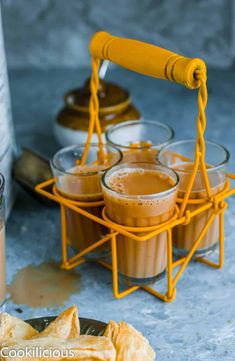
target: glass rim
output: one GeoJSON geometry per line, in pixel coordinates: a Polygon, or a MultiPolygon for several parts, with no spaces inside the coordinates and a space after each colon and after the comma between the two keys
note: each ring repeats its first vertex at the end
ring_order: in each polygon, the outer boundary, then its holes
{"type": "Polygon", "coordinates": [[[0,194],[1,196],[4,190],[5,183],[5,179],[3,175],[3,174],[0,173],[0,194]]]}
{"type": "MultiPolygon", "coordinates": [[[[219,170],[225,166],[228,162],[230,158],[230,154],[228,150],[224,146],[219,143],[213,141],[207,140],[205,140],[205,145],[209,144],[223,150],[225,154],[225,159],[217,165],[209,168],[207,168],[207,172],[210,173],[219,170]]],[[[196,143],[195,139],[188,139],[186,140],[181,140],[173,142],[163,147],[159,152],[156,157],[158,161],[159,161],[161,165],[166,166],[160,159],[161,155],[166,151],[169,150],[168,148],[176,146],[181,144],[192,143],[196,144],[196,143]]],[[[191,171],[187,170],[178,170],[177,168],[177,173],[191,173],[191,171]]],[[[200,168],[197,172],[201,172],[200,168]]],[[[194,158],[193,161],[194,163],[194,158]]]]}
{"type": "Polygon", "coordinates": [[[106,188],[108,191],[123,198],[134,199],[145,199],[147,200],[152,199],[156,197],[161,198],[168,195],[172,193],[178,188],[179,184],[179,175],[172,169],[166,166],[153,163],[149,162],[128,162],[130,163],[125,163],[112,167],[103,174],[101,180],[102,187],[106,188]],[[175,184],[169,189],[168,190],[156,193],[141,195],[132,195],[124,194],[120,192],[113,190],[107,183],[105,179],[109,172],[113,171],[117,171],[123,168],[127,168],[131,166],[132,165],[137,165],[137,168],[141,168],[141,165],[150,165],[158,169],[166,170],[167,172],[172,174],[175,178],[175,184]]]}
{"type": "MultiPolygon", "coordinates": [[[[101,144],[105,146],[110,146],[117,151],[118,156],[119,154],[119,159],[112,165],[106,168],[94,171],[84,172],[80,174],[73,173],[65,170],[59,167],[55,164],[55,157],[63,153],[64,152],[74,150],[74,149],[85,148],[86,143],[79,143],[81,144],[67,146],[61,149],[57,152],[54,155],[50,160],[51,167],[64,174],[65,175],[70,175],[76,177],[91,176],[99,173],[100,172],[104,172],[117,165],[122,160],[123,156],[121,150],[116,147],[112,145],[106,144],[101,144]]],[[[99,143],[89,143],[91,148],[92,147],[99,147],[99,143]]]]}
{"type": "MultiPolygon", "coordinates": [[[[131,121],[127,121],[121,122],[110,127],[105,131],[105,137],[108,143],[117,147],[123,148],[125,149],[129,149],[132,147],[125,145],[121,144],[117,144],[117,143],[112,141],[110,138],[111,133],[116,130],[122,128],[129,126],[148,124],[155,126],[159,126],[162,128],[167,129],[170,133],[170,135],[167,140],[163,142],[156,145],[151,146],[151,148],[154,148],[160,145],[163,147],[169,143],[174,137],[175,133],[172,127],[171,127],[167,124],[158,121],[144,120],[145,121],[137,120],[129,120],[131,121]]],[[[137,146],[132,148],[133,149],[147,149],[150,147],[144,146],[137,146]]]]}

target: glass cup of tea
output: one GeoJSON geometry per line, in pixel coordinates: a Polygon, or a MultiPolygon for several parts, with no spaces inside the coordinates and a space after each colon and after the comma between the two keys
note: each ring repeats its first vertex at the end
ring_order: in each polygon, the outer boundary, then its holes
{"type": "Polygon", "coordinates": [[[156,163],[156,155],[160,149],[171,141],[174,137],[174,133],[173,129],[166,125],[160,122],[154,121],[137,121],[133,121],[123,122],[116,125],[109,127],[105,134],[106,141],[110,144],[115,146],[122,151],[123,157],[122,163],[131,162],[151,162],[156,163]]]}
{"type": "MultiPolygon", "coordinates": [[[[123,226],[136,227],[146,227],[159,225],[169,220],[174,215],[175,209],[178,186],[178,176],[172,169],[152,163],[146,163],[138,162],[122,164],[112,168],[103,175],[102,180],[102,185],[105,203],[106,215],[110,220],[123,226]]],[[[117,250],[119,278],[129,285],[145,285],[154,283],[165,274],[167,259],[167,232],[165,231],[157,235],[146,241],[137,241],[121,234],[117,234],[117,250]]],[[[141,236],[146,234],[146,230],[136,234],[141,236]]]]}
{"type": "MultiPolygon", "coordinates": [[[[101,184],[101,175],[111,167],[117,164],[121,161],[122,157],[121,151],[110,145],[103,145],[105,156],[104,160],[100,161],[99,153],[100,149],[98,144],[90,144],[90,147],[85,165],[79,165],[80,161],[84,152],[85,144],[66,147],[55,154],[51,162],[51,166],[56,182],[56,187],[59,193],[64,197],[72,201],[85,202],[85,206],[80,207],[95,216],[102,217],[102,213],[103,205],[94,205],[91,203],[102,201],[103,199],[101,184]]],[[[75,250],[81,252],[105,236],[109,231],[106,227],[66,207],[66,228],[68,244],[75,250]]],[[[106,243],[85,256],[87,260],[94,260],[104,257],[109,254],[110,246],[106,243]]]]}
{"type": "MultiPolygon", "coordinates": [[[[195,144],[195,140],[184,140],[182,141],[174,142],[168,145],[161,150],[158,155],[158,160],[161,164],[169,167],[175,170],[178,174],[180,179],[179,188],[179,197],[184,198],[186,188],[192,173],[194,158],[195,144]]],[[[225,187],[225,183],[226,179],[225,174],[229,158],[229,153],[226,148],[216,143],[210,141],[206,141],[206,156],[207,172],[211,187],[212,195],[220,193],[225,187]]],[[[196,240],[212,213],[211,208],[191,218],[190,223],[186,225],[179,225],[173,229],[173,246],[174,254],[178,256],[186,256],[191,249],[196,240]]],[[[210,253],[215,249],[219,239],[219,218],[217,215],[208,231],[200,243],[195,253],[194,257],[201,257],[210,253]]],[[[190,199],[206,200],[207,194],[202,177],[201,170],[198,170],[194,184],[190,195],[190,199]]],[[[189,203],[186,209],[193,211],[201,205],[189,203]]]]}
{"type": "Polygon", "coordinates": [[[4,307],[6,295],[6,280],[5,261],[5,215],[4,194],[3,196],[4,188],[4,179],[3,175],[0,174],[0,311],[2,311],[4,307]]]}

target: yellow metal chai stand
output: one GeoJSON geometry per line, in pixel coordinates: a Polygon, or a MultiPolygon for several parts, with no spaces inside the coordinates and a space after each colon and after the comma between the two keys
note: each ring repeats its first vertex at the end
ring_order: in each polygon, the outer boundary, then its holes
{"type": "Polygon", "coordinates": [[[176,293],[176,285],[184,271],[214,220],[219,215],[219,261],[215,263],[203,257],[195,260],[214,268],[222,268],[224,261],[224,215],[227,204],[225,199],[234,194],[235,190],[230,188],[230,179],[235,179],[235,175],[227,174],[226,186],[222,192],[212,196],[210,184],[206,170],[205,155],[206,151],[204,137],[206,122],[205,110],[207,102],[206,71],[206,64],[200,59],[192,59],[181,56],[156,46],[129,39],[115,37],[105,32],[97,32],[91,40],[90,48],[92,59],[91,94],[90,105],[90,119],[88,137],[84,154],[81,161],[84,165],[95,126],[100,142],[100,148],[99,157],[103,156],[101,132],[99,122],[99,104],[97,94],[99,82],[98,73],[100,60],[109,60],[128,69],[145,75],[177,82],[191,89],[198,89],[198,104],[199,112],[197,120],[197,136],[195,142],[195,156],[193,170],[184,197],[176,202],[181,206],[176,208],[174,216],[167,222],[157,226],[147,227],[126,227],[113,222],[107,217],[104,206],[103,213],[103,218],[96,217],[84,209],[88,207],[104,205],[103,201],[97,202],[79,202],[70,200],[60,195],[56,188],[54,179],[39,184],[36,188],[37,192],[60,204],[61,212],[62,247],[62,268],[69,270],[85,262],[84,256],[106,242],[111,242],[112,258],[112,265],[100,260],[96,262],[111,270],[113,278],[113,292],[115,297],[120,299],[141,288],[163,301],[170,302],[174,300],[176,293]],[[167,232],[167,292],[163,294],[148,286],[133,286],[122,292],[119,291],[118,278],[117,235],[121,234],[139,242],[144,242],[163,232],[167,232]],[[66,227],[67,227],[65,213],[66,207],[110,229],[110,233],[88,248],[69,259],[67,252],[68,245],[66,227]],[[188,224],[192,218],[209,209],[213,210],[211,215],[187,256],[174,261],[172,255],[172,231],[175,226],[188,224]],[[190,199],[190,195],[197,172],[200,167],[207,194],[207,199],[190,199]],[[187,209],[187,204],[197,204],[198,208],[192,211],[187,209]],[[173,276],[173,269],[179,267],[174,277],[173,276]],[[138,236],[140,232],[145,235],[138,236]]]}

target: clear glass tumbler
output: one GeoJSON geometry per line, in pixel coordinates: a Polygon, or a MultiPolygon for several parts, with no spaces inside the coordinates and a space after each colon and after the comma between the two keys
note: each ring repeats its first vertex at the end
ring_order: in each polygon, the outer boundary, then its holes
{"type": "Polygon", "coordinates": [[[105,134],[107,142],[117,147],[122,151],[123,155],[122,163],[133,162],[151,162],[156,163],[156,154],[163,146],[167,144],[172,140],[174,136],[174,132],[169,126],[159,122],[155,121],[129,121],[127,122],[123,122],[116,125],[112,126],[107,130],[105,134]]]}
{"type": "Polygon", "coordinates": [[[0,311],[2,311],[4,306],[6,294],[6,281],[5,262],[5,209],[3,192],[4,190],[4,178],[0,173],[0,311]]]}
{"type": "MultiPolygon", "coordinates": [[[[183,199],[186,188],[192,172],[195,146],[195,140],[184,140],[176,142],[170,144],[165,147],[159,152],[158,157],[159,162],[164,165],[173,168],[178,174],[180,178],[179,191],[179,196],[183,199]]],[[[225,173],[229,157],[229,153],[227,149],[217,143],[206,141],[206,155],[207,171],[213,195],[217,194],[223,190],[225,186],[225,173]]],[[[174,228],[173,234],[174,255],[183,256],[187,255],[211,215],[213,210],[209,209],[192,218],[188,225],[181,225],[174,228]]],[[[202,240],[195,254],[196,258],[210,253],[215,249],[219,239],[219,219],[218,215],[202,240]]],[[[199,169],[190,195],[190,199],[197,199],[206,200],[207,194],[202,178],[201,172],[199,169]]],[[[196,209],[201,205],[193,204],[188,204],[187,209],[191,211],[196,209]]]]}
{"type": "MultiPolygon", "coordinates": [[[[158,225],[169,220],[174,215],[177,194],[178,182],[178,176],[174,171],[168,168],[151,163],[139,163],[124,164],[114,167],[104,174],[102,178],[102,184],[106,210],[106,213],[109,219],[123,226],[136,227],[145,227],[158,225]]],[[[165,273],[167,258],[167,235],[165,231],[157,235],[146,241],[137,241],[120,234],[117,237],[117,248],[119,277],[128,284],[141,285],[152,284],[162,277],[165,273]]],[[[145,235],[146,231],[142,232],[137,235],[145,235]]]]}
{"type": "MultiPolygon", "coordinates": [[[[80,145],[70,146],[62,149],[56,153],[51,162],[51,167],[56,180],[56,186],[58,191],[65,197],[73,201],[86,202],[87,207],[80,207],[98,217],[102,217],[102,205],[93,206],[89,206],[89,203],[103,200],[101,184],[101,176],[103,172],[120,162],[122,156],[121,151],[110,145],[104,145],[103,148],[105,152],[105,159],[103,163],[99,160],[99,148],[98,144],[91,144],[86,163],[84,166],[78,165],[81,159],[85,148],[85,144],[80,145]]],[[[109,232],[107,228],[76,212],[66,207],[67,235],[68,242],[72,248],[80,252],[97,242],[109,232]]],[[[104,244],[94,251],[89,253],[86,258],[90,260],[97,259],[101,257],[105,257],[109,251],[110,247],[108,244],[104,244]]]]}

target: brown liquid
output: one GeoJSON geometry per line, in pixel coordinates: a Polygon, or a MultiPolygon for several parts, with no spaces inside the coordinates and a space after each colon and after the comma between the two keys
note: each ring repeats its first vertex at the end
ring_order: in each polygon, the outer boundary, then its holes
{"type": "MultiPolygon", "coordinates": [[[[182,225],[178,226],[173,229],[173,244],[176,249],[181,251],[182,254],[187,254],[191,249],[194,243],[205,226],[212,213],[212,209],[209,209],[192,218],[189,224],[184,226],[182,225]]],[[[196,252],[195,255],[202,255],[214,247],[219,240],[219,217],[217,216],[208,230],[208,231],[200,243],[196,252]]],[[[175,171],[182,170],[187,172],[179,172],[180,180],[180,189],[179,196],[183,199],[188,181],[191,175],[190,170],[191,172],[193,166],[189,163],[174,167],[175,171]]],[[[190,199],[205,199],[207,195],[200,172],[198,172],[190,197],[190,199]]],[[[209,176],[212,192],[212,196],[222,191],[225,185],[224,180],[221,173],[217,172],[210,172],[209,176]]],[[[186,209],[194,211],[201,205],[189,204],[186,209]]],[[[179,208],[180,204],[178,204],[179,208]]]]}
{"type": "MultiPolygon", "coordinates": [[[[98,241],[108,233],[108,229],[105,227],[78,213],[66,207],[67,237],[68,242],[72,247],[80,252],[98,241]]],[[[96,169],[87,167],[88,174],[84,175],[84,170],[80,177],[78,172],[77,176],[71,175],[64,176],[62,181],[59,186],[59,190],[65,197],[76,201],[87,202],[92,202],[99,201],[103,199],[100,181],[100,175],[97,173],[89,173],[89,170],[94,172],[96,169]]],[[[106,251],[110,248],[109,244],[104,244],[87,255],[89,259],[98,258],[106,254],[106,251]]],[[[84,210],[102,219],[102,212],[103,206],[87,207],[80,207],[84,210]]],[[[73,172],[77,172],[77,170],[73,170],[73,172]]]]}
{"type": "Polygon", "coordinates": [[[61,307],[70,298],[71,294],[79,292],[80,288],[80,275],[73,271],[68,271],[62,270],[56,265],[48,263],[45,263],[38,266],[30,265],[20,270],[15,276],[12,282],[8,287],[8,291],[11,295],[12,301],[16,304],[23,304],[32,307],[61,307]]]}
{"type": "MultiPolygon", "coordinates": [[[[176,191],[172,192],[161,197],[157,197],[157,193],[169,190],[172,186],[173,180],[166,175],[162,175],[154,170],[136,170],[130,169],[127,171],[123,170],[114,172],[110,177],[107,177],[107,184],[114,190],[127,196],[122,198],[120,194],[111,192],[103,188],[106,209],[108,217],[115,222],[125,226],[138,227],[144,227],[158,225],[170,219],[174,212],[176,197],[176,191]],[[156,194],[156,196],[151,198],[144,198],[144,195],[156,194]],[[138,199],[132,198],[133,195],[139,195],[138,199]]],[[[165,231],[154,237],[147,241],[139,242],[122,235],[117,235],[117,247],[119,272],[133,283],[144,284],[154,282],[160,274],[164,273],[166,266],[166,256],[167,236],[165,231]]],[[[143,235],[146,233],[138,233],[138,235],[143,235]]]]}
{"type": "Polygon", "coordinates": [[[0,230],[0,306],[2,305],[5,300],[6,292],[6,284],[5,265],[5,227],[2,227],[0,230]]]}
{"type": "Polygon", "coordinates": [[[158,150],[150,148],[147,149],[132,149],[127,151],[123,151],[123,159],[121,163],[144,162],[147,162],[156,163],[156,159],[158,151],[158,150]]]}

